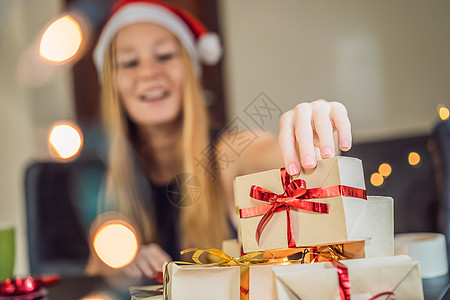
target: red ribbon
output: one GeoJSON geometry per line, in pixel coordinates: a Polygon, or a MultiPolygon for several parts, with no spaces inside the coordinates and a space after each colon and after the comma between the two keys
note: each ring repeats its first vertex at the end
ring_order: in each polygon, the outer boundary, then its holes
{"type": "Polygon", "coordinates": [[[380,293],[374,296],[367,300],[374,300],[380,297],[388,295],[395,295],[395,293],[391,292],[384,292],[380,293]]]}
{"type": "Polygon", "coordinates": [[[337,270],[339,281],[339,290],[340,296],[342,300],[350,300],[351,290],[351,284],[349,278],[348,272],[348,268],[343,264],[335,260],[330,260],[333,265],[333,266],[337,268],[337,270]]]}
{"type": "Polygon", "coordinates": [[[303,179],[298,179],[291,181],[290,176],[284,168],[280,168],[280,172],[284,193],[279,195],[261,187],[253,185],[251,188],[250,195],[254,199],[268,202],[268,204],[261,205],[240,209],[240,218],[246,218],[263,215],[257,227],[256,234],[256,240],[259,246],[260,238],[262,231],[274,213],[280,211],[285,210],[287,214],[287,230],[288,248],[296,247],[290,211],[291,207],[307,211],[328,214],[328,204],[304,200],[309,199],[342,196],[346,196],[367,199],[365,190],[341,185],[322,187],[310,189],[306,189],[306,183],[303,179]]]}
{"type": "MultiPolygon", "coordinates": [[[[350,300],[351,296],[351,285],[348,273],[348,267],[343,264],[335,260],[330,260],[330,261],[337,270],[339,281],[339,291],[341,299],[342,300],[350,300]]],[[[388,291],[389,292],[383,292],[378,294],[374,296],[367,300],[374,300],[380,297],[388,295],[396,295],[392,292],[388,291]]]]}

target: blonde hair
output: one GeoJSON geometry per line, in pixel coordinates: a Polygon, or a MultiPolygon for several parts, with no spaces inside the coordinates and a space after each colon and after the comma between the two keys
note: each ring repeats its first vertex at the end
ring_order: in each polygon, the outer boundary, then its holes
{"type": "MultiPolygon", "coordinates": [[[[201,193],[197,201],[193,204],[180,209],[179,229],[182,248],[191,247],[221,247],[221,241],[229,235],[225,199],[220,199],[220,183],[215,181],[214,174],[210,173],[214,168],[215,159],[211,157],[209,133],[208,116],[201,87],[187,52],[177,39],[185,71],[185,81],[183,85],[182,136],[180,143],[180,160],[182,164],[182,172],[190,174],[199,179],[201,186],[201,193]],[[208,172],[204,169],[205,165],[199,164],[195,160],[204,160],[205,151],[208,151],[208,172]]],[[[137,182],[139,174],[136,165],[134,149],[131,145],[135,142],[130,134],[129,122],[120,100],[115,84],[115,50],[113,41],[106,52],[102,80],[102,115],[109,142],[109,160],[106,183],[106,194],[107,201],[114,201],[118,210],[124,214],[132,223],[144,243],[155,242],[156,231],[153,213],[149,211],[145,211],[141,199],[150,195],[141,192],[137,182]]],[[[186,196],[189,192],[185,186],[181,193],[186,196]]]]}

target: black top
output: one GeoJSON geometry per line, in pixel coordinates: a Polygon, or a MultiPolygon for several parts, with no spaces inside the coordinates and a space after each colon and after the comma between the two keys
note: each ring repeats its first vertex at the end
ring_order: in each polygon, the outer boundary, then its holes
{"type": "MultiPolygon", "coordinates": [[[[175,181],[173,181],[166,186],[162,186],[150,183],[152,191],[154,207],[154,215],[156,218],[156,230],[157,236],[156,236],[158,244],[170,255],[173,260],[180,260],[180,241],[179,222],[180,210],[184,208],[179,206],[174,198],[174,191],[176,191],[175,181]]],[[[231,233],[231,238],[237,238],[237,232],[230,220],[228,219],[229,228],[231,233]]]]}
{"type": "Polygon", "coordinates": [[[160,246],[171,256],[173,260],[180,260],[180,238],[178,229],[178,225],[180,212],[180,208],[174,205],[170,200],[168,196],[168,191],[171,190],[171,184],[162,186],[150,183],[152,191],[155,212],[154,215],[156,218],[156,226],[157,240],[160,246]]]}
{"type": "MultiPolygon", "coordinates": [[[[186,203],[179,202],[180,198],[179,184],[190,184],[190,189],[193,194],[189,195],[190,200],[195,201],[195,185],[199,186],[201,184],[190,181],[195,179],[183,177],[184,174],[178,174],[168,185],[158,185],[150,182],[150,185],[152,194],[150,197],[149,209],[154,209],[154,215],[156,218],[156,225],[157,241],[162,248],[171,256],[173,260],[179,260],[181,248],[180,241],[179,223],[180,211],[186,203]]],[[[210,139],[214,144],[221,132],[217,130],[212,130],[210,133],[210,139]]],[[[232,239],[237,237],[237,232],[229,218],[228,220],[229,227],[232,239]]]]}

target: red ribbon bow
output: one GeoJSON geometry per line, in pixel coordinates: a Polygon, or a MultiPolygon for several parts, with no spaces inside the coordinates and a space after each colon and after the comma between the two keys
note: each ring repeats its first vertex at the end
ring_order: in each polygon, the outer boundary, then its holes
{"type": "Polygon", "coordinates": [[[310,189],[306,189],[306,183],[303,179],[298,179],[291,181],[290,176],[284,168],[280,168],[280,172],[284,193],[279,195],[261,187],[253,185],[250,191],[250,197],[259,200],[268,202],[268,204],[245,208],[240,209],[240,218],[245,218],[262,215],[264,215],[258,224],[256,232],[256,240],[259,246],[259,243],[262,231],[274,213],[280,211],[285,210],[287,214],[287,230],[288,248],[296,247],[293,228],[290,211],[291,207],[307,211],[328,214],[328,204],[310,201],[305,200],[309,199],[342,196],[347,196],[367,199],[365,190],[340,185],[316,188],[310,189]]]}

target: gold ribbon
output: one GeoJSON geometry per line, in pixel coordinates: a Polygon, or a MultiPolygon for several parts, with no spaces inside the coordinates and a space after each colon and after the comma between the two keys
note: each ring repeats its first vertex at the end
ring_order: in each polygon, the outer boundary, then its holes
{"type": "Polygon", "coordinates": [[[344,244],[333,244],[331,245],[326,245],[318,247],[312,247],[311,251],[308,252],[313,255],[314,255],[314,257],[311,261],[310,263],[314,263],[319,261],[320,257],[326,260],[333,260],[335,261],[346,260],[349,258],[345,256],[343,248],[344,248],[344,244]]]}
{"type": "Polygon", "coordinates": [[[218,249],[206,249],[190,248],[184,250],[180,252],[182,256],[187,253],[193,252],[192,257],[193,262],[204,266],[237,266],[257,264],[263,264],[268,262],[271,258],[256,258],[263,255],[264,251],[254,252],[250,253],[236,258],[228,255],[222,251],[218,249]],[[201,257],[206,254],[212,255],[215,257],[220,259],[214,262],[209,263],[202,261],[201,257]]]}
{"type": "Polygon", "coordinates": [[[263,251],[250,253],[239,257],[232,257],[228,255],[222,251],[217,249],[202,249],[192,248],[181,251],[181,255],[188,253],[193,252],[192,257],[193,262],[204,266],[239,266],[240,270],[240,300],[249,300],[249,266],[254,265],[269,264],[272,258],[257,258],[262,256],[263,251]],[[210,263],[202,261],[201,257],[207,254],[212,255],[220,260],[210,263]]]}
{"type": "Polygon", "coordinates": [[[344,244],[334,244],[324,245],[316,247],[312,246],[306,247],[289,248],[274,250],[270,250],[262,252],[266,255],[271,255],[272,257],[271,263],[277,262],[290,261],[294,261],[302,263],[315,263],[319,261],[327,261],[331,259],[337,261],[350,259],[347,255],[344,250],[344,244]]]}

